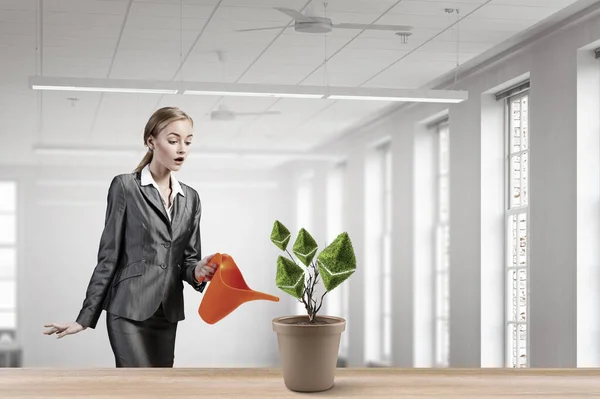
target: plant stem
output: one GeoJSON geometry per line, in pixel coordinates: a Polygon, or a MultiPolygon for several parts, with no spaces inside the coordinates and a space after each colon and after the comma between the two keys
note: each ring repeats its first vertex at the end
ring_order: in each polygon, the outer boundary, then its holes
{"type": "MultiPolygon", "coordinates": [[[[308,315],[310,323],[316,323],[316,315],[322,306],[324,297],[328,291],[325,291],[321,297],[317,307],[317,302],[313,297],[315,289],[315,285],[319,282],[319,270],[314,260],[310,265],[306,267],[309,276],[305,283],[305,287],[301,296],[298,300],[303,303],[308,315]]],[[[297,266],[298,264],[287,249],[286,251],[291,259],[297,266]]]]}

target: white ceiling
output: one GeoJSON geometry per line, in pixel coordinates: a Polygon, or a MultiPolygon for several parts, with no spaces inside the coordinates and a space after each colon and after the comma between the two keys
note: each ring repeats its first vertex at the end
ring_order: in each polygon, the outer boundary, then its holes
{"type": "Polygon", "coordinates": [[[414,29],[408,43],[404,45],[394,33],[337,29],[327,35],[298,33],[289,28],[254,32],[236,32],[236,29],[281,26],[292,23],[291,18],[275,10],[273,6],[302,10],[312,6],[320,16],[324,13],[322,0],[185,0],[180,8],[180,0],[42,0],[41,18],[37,18],[38,0],[0,0],[0,115],[3,121],[13,121],[0,130],[2,148],[13,142],[15,133],[29,151],[32,144],[142,147],[143,125],[154,109],[168,105],[178,105],[195,119],[196,146],[234,148],[308,150],[390,103],[379,102],[300,99],[228,98],[221,99],[233,110],[242,112],[281,111],[280,116],[242,117],[230,122],[212,122],[207,114],[218,105],[218,97],[51,92],[37,93],[26,88],[29,75],[82,77],[291,84],[416,88],[452,70],[457,62],[456,14],[446,14],[444,8],[460,9],[458,62],[463,63],[575,2],[571,0],[467,0],[454,1],[422,0],[327,0],[327,15],[334,23],[345,22],[412,25],[414,29]],[[221,64],[216,51],[224,51],[227,59],[221,64]],[[79,98],[74,107],[66,100],[68,96],[79,98]],[[323,65],[326,52],[328,59],[326,71],[323,65]]]}

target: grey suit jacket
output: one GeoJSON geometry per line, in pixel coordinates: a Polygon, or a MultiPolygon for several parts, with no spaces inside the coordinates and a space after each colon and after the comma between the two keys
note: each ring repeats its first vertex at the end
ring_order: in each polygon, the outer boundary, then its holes
{"type": "Polygon", "coordinates": [[[180,182],[185,196],[176,195],[171,223],[168,218],[158,191],[153,185],[141,186],[141,172],[114,176],[108,191],[104,230],[101,236],[96,266],[91,277],[83,304],[76,321],[83,326],[94,328],[103,309],[116,315],[138,321],[147,320],[157,309],[162,301],[167,320],[175,322],[185,319],[183,301],[183,279],[198,291],[203,292],[206,283],[197,283],[194,278],[194,268],[201,258],[201,240],[200,233],[201,201],[196,190],[180,182]]]}

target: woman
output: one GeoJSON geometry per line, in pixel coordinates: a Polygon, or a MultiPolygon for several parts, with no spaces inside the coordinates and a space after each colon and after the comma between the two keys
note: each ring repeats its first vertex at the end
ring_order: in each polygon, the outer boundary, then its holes
{"type": "Polygon", "coordinates": [[[183,292],[183,279],[200,293],[215,271],[216,265],[208,264],[212,254],[201,259],[200,219],[201,215],[201,203],[198,193],[192,188],[176,180],[172,173],[180,169],[188,154],[192,139],[193,120],[186,114],[176,107],[165,107],[156,111],[147,122],[144,133],[144,143],[149,150],[134,172],[115,176],[108,191],[105,225],[100,241],[97,265],[91,277],[83,304],[76,321],[69,324],[46,324],[46,335],[57,333],[57,339],[95,326],[103,309],[107,311],[106,321],[109,339],[117,367],[173,367],[175,339],[177,323],[184,319],[183,292]]]}

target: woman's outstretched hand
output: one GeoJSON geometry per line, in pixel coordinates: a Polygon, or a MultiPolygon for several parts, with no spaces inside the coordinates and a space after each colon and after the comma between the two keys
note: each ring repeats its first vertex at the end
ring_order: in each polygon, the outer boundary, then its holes
{"type": "Polygon", "coordinates": [[[207,281],[211,280],[217,268],[217,264],[213,263],[208,264],[210,260],[214,255],[214,254],[204,257],[196,266],[194,272],[194,276],[198,282],[202,280],[207,281]]]}
{"type": "Polygon", "coordinates": [[[69,324],[61,324],[53,323],[44,325],[44,327],[52,327],[44,332],[45,335],[51,335],[57,332],[57,338],[61,338],[66,335],[75,334],[86,329],[88,327],[84,327],[77,322],[73,322],[69,324]]]}

